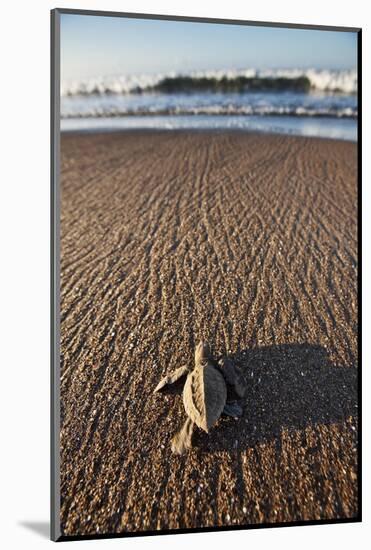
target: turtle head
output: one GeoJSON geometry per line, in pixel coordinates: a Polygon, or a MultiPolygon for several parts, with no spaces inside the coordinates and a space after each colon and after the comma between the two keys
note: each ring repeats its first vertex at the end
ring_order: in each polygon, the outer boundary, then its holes
{"type": "Polygon", "coordinates": [[[205,360],[209,359],[211,353],[209,344],[205,341],[200,341],[196,347],[195,354],[195,364],[199,364],[205,361],[205,360]]]}

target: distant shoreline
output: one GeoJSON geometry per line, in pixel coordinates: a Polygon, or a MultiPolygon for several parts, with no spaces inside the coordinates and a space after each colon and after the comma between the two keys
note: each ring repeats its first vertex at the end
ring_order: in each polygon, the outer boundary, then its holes
{"type": "Polygon", "coordinates": [[[159,117],[154,115],[146,116],[104,117],[96,118],[92,117],[66,118],[61,118],[61,130],[63,134],[72,133],[110,133],[138,131],[160,131],[169,132],[173,131],[194,132],[236,132],[271,135],[288,135],[300,137],[327,138],[327,139],[357,142],[357,119],[349,118],[331,118],[321,117],[315,120],[315,127],[311,117],[248,116],[244,116],[194,115],[184,117],[180,115],[159,117]]]}

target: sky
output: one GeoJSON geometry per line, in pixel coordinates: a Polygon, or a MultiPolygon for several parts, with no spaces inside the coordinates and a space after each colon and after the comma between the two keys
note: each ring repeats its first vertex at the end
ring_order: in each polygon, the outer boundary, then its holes
{"type": "Polygon", "coordinates": [[[303,29],[291,29],[204,23],[131,19],[127,18],[61,14],[61,81],[120,74],[126,75],[140,73],[173,72],[186,72],[194,70],[254,68],[258,69],[281,68],[356,69],[357,59],[357,36],[355,32],[318,31],[303,29]]]}

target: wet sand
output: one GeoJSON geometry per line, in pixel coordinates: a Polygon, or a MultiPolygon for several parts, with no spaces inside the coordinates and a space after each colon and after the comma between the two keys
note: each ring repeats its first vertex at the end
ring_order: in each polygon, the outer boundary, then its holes
{"type": "Polygon", "coordinates": [[[63,535],[133,532],[357,517],[357,146],[350,142],[238,133],[137,132],[108,134],[62,134],[61,239],[61,517],[63,535]],[[241,365],[248,387],[242,419],[222,418],[210,435],[196,431],[193,451],[181,457],[171,455],[170,440],[186,418],[180,395],[152,395],[161,376],[186,363],[192,363],[194,345],[201,337],[208,339],[216,355],[231,354],[241,365]]]}

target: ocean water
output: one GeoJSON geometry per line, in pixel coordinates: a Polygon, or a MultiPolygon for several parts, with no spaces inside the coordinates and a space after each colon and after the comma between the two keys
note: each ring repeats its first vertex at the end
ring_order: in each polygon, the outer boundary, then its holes
{"type": "Polygon", "coordinates": [[[346,139],[355,141],[357,137],[357,74],[353,71],[256,71],[250,69],[242,71],[227,71],[192,73],[186,75],[166,74],[106,77],[74,82],[63,82],[61,92],[61,130],[84,130],[137,129],[153,128],[162,129],[233,129],[346,139]]]}

